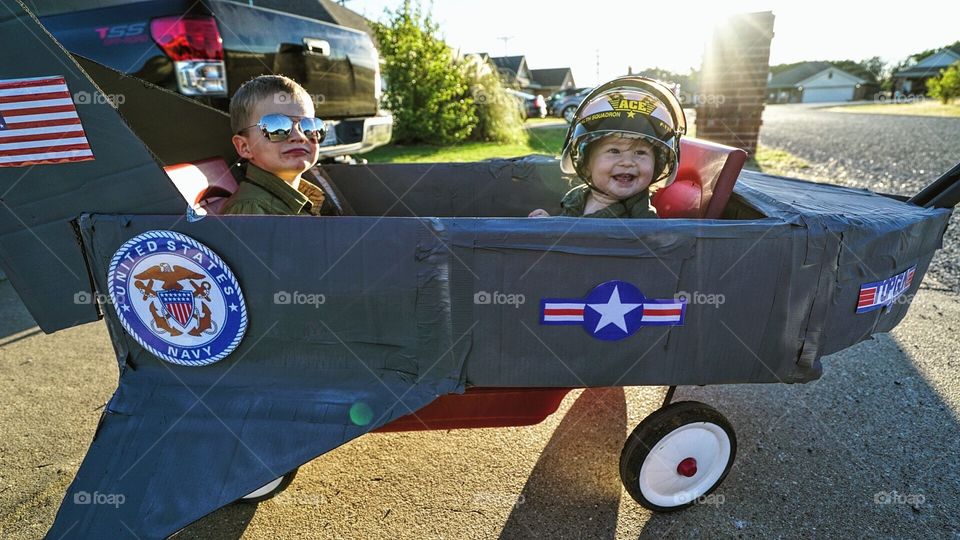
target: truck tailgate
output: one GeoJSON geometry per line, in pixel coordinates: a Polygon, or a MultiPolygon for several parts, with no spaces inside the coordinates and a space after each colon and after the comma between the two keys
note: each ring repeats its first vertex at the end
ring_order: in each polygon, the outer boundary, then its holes
{"type": "Polygon", "coordinates": [[[217,21],[224,45],[229,95],[233,94],[242,83],[261,74],[279,72],[286,74],[300,82],[314,98],[318,116],[325,118],[344,118],[375,115],[377,111],[376,80],[378,74],[376,53],[371,38],[363,32],[274,10],[221,0],[208,3],[217,21]]]}

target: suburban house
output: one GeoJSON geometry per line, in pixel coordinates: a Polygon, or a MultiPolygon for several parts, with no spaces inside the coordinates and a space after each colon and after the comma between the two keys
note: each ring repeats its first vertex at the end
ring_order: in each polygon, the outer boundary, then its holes
{"type": "Polygon", "coordinates": [[[507,56],[503,57],[489,57],[489,59],[496,67],[505,85],[515,88],[525,88],[529,87],[532,81],[532,76],[530,71],[527,66],[526,60],[524,56],[507,56]]]}
{"type": "Polygon", "coordinates": [[[546,97],[562,89],[575,87],[575,82],[570,68],[557,68],[533,70],[529,70],[525,56],[492,57],[486,53],[469,53],[477,56],[499,73],[501,80],[505,86],[525,92],[546,97]]]}
{"type": "Polygon", "coordinates": [[[524,91],[540,95],[546,98],[558,91],[563,89],[575,87],[575,82],[570,68],[552,68],[548,69],[535,69],[530,71],[533,81],[524,91]]]}
{"type": "Polygon", "coordinates": [[[769,77],[767,103],[808,103],[849,101],[862,98],[868,81],[842,70],[827,62],[805,62],[769,77]]]}
{"type": "Polygon", "coordinates": [[[938,76],[941,69],[946,68],[960,60],[960,44],[952,47],[947,47],[913,65],[899,70],[893,74],[894,83],[893,88],[903,94],[911,94],[926,95],[926,83],[927,79],[938,76]]]}

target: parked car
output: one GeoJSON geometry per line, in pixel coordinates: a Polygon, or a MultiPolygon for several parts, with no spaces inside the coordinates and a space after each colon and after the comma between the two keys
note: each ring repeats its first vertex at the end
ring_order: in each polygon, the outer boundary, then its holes
{"type": "Polygon", "coordinates": [[[381,80],[378,53],[369,35],[361,30],[303,16],[295,6],[283,11],[224,0],[197,2],[183,0],[124,1],[74,0],[67,2],[29,2],[43,24],[68,51],[227,112],[230,98],[243,82],[266,72],[286,75],[298,81],[313,98],[317,115],[331,127],[321,149],[321,157],[328,158],[367,151],[389,142],[392,132],[392,116],[380,111],[381,80]]]}
{"type": "Polygon", "coordinates": [[[548,114],[555,116],[559,116],[559,113],[555,113],[554,109],[557,103],[567,97],[578,93],[589,88],[583,87],[571,87],[562,89],[552,94],[546,99],[548,114]]]}
{"type": "Polygon", "coordinates": [[[546,103],[543,97],[539,95],[535,95],[510,89],[505,89],[505,92],[517,99],[524,119],[529,118],[543,118],[547,116],[547,110],[546,103]]]}
{"type": "Polygon", "coordinates": [[[592,88],[585,88],[576,93],[567,96],[555,102],[554,106],[551,110],[552,115],[564,118],[568,123],[572,122],[577,108],[592,88]]]}

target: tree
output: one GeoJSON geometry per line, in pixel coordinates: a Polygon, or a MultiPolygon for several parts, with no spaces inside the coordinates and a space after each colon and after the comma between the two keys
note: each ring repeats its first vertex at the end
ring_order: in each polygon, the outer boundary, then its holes
{"type": "Polygon", "coordinates": [[[942,70],[939,76],[928,79],[926,83],[929,96],[940,100],[943,104],[947,104],[953,99],[960,97],[960,60],[946,69],[942,70]]]}
{"type": "Polygon", "coordinates": [[[960,39],[952,44],[940,48],[930,49],[911,55],[907,60],[907,65],[912,65],[920,62],[926,58],[946,48],[950,48],[960,52],[960,39]]]}
{"type": "Polygon", "coordinates": [[[410,0],[405,0],[402,6],[394,12],[386,11],[389,19],[386,23],[374,23],[373,27],[384,63],[383,75],[386,82],[385,105],[394,115],[394,141],[399,142],[425,142],[433,144],[452,144],[467,139],[477,122],[474,105],[463,70],[447,45],[438,35],[438,25],[433,22],[429,14],[424,15],[419,5],[413,8],[410,0]]]}

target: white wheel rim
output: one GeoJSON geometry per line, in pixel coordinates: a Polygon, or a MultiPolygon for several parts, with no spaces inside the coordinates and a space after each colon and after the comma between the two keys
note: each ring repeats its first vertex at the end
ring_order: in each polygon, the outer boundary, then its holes
{"type": "Polygon", "coordinates": [[[665,436],[652,448],[642,463],[638,480],[640,489],[645,499],[656,506],[665,507],[680,506],[694,501],[703,495],[715,485],[728,465],[731,455],[731,446],[729,436],[720,426],[709,422],[697,422],[684,425],[672,431],[665,436]],[[687,477],[680,474],[676,468],[686,458],[696,459],[697,471],[693,476],[687,477]]]}
{"type": "Polygon", "coordinates": [[[250,499],[260,497],[265,495],[271,492],[278,487],[283,480],[283,477],[281,476],[258,489],[241,498],[246,499],[250,499]]]}

